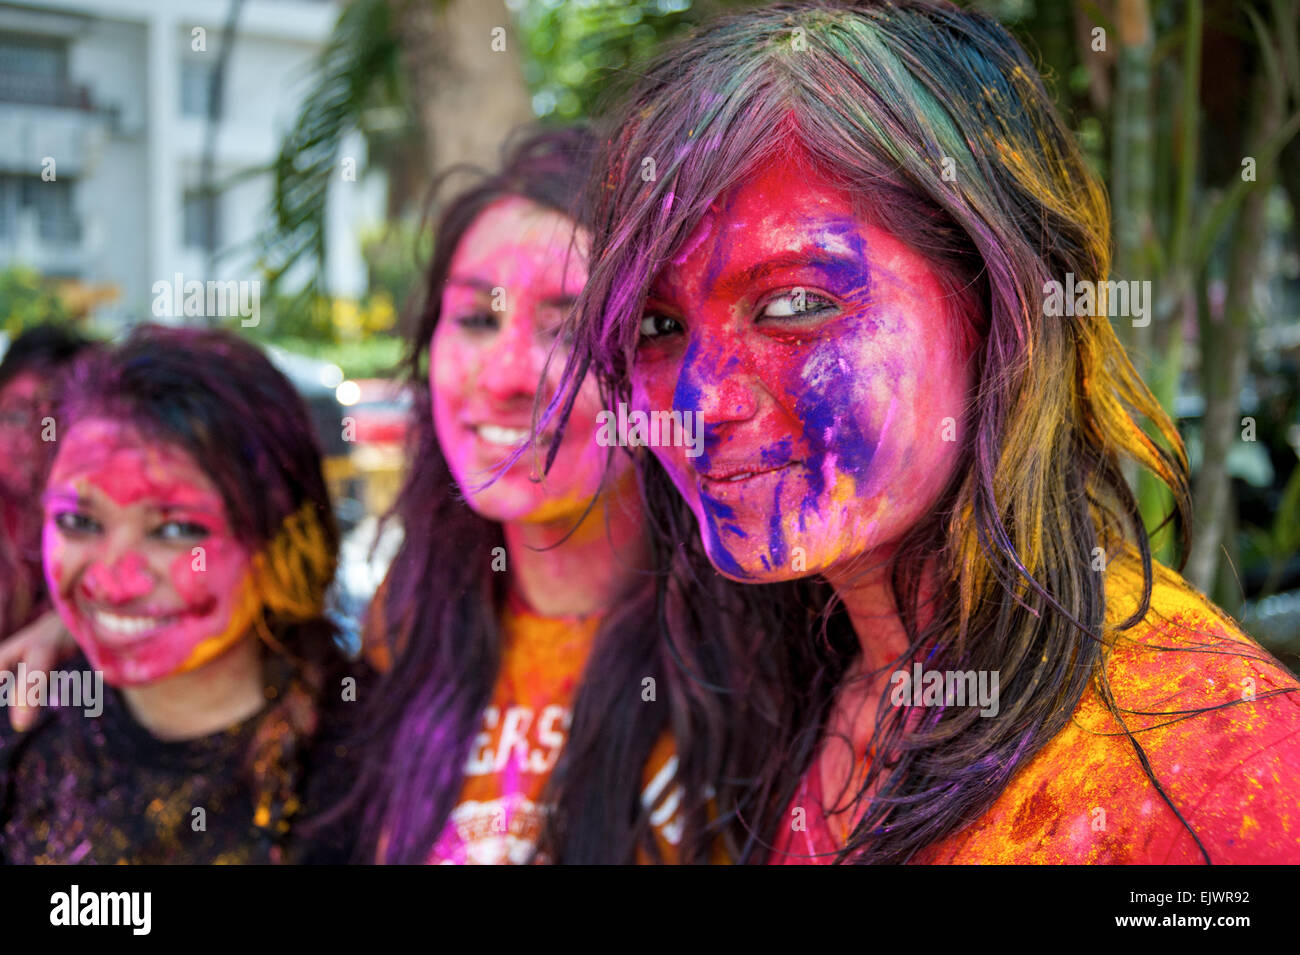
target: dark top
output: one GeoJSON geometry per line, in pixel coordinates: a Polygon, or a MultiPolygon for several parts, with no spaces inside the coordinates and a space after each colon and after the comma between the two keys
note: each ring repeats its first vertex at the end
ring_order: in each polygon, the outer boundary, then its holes
{"type": "MultiPolygon", "coordinates": [[[[222,732],[194,740],[161,741],[136,722],[118,690],[102,685],[103,713],[89,718],[82,707],[48,707],[26,733],[15,733],[0,709],[0,861],[7,863],[93,863],[97,864],[343,862],[351,854],[353,826],[345,819],[319,831],[310,841],[302,835],[302,821],[334,805],[352,779],[344,741],[348,720],[359,704],[342,702],[339,679],[327,680],[313,735],[292,732],[284,708],[273,705],[290,686],[288,667],[278,660],[267,661],[269,705],[254,716],[222,732]]],[[[83,655],[60,665],[61,670],[90,670],[83,655]]]]}

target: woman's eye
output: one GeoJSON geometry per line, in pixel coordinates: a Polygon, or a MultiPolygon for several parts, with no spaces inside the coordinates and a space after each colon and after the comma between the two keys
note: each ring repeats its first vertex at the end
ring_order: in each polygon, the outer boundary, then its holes
{"type": "Polygon", "coordinates": [[[799,289],[795,289],[769,301],[760,312],[760,317],[781,318],[802,316],[812,317],[834,309],[834,303],[825,297],[799,289]]]}
{"type": "Polygon", "coordinates": [[[209,536],[209,530],[202,525],[193,522],[175,521],[168,521],[155,529],[152,536],[165,540],[202,540],[209,536]]]}
{"type": "Polygon", "coordinates": [[[571,347],[575,339],[575,333],[571,327],[562,322],[546,328],[542,332],[542,336],[545,341],[554,341],[559,338],[565,348],[571,347]]]}
{"type": "Polygon", "coordinates": [[[640,326],[641,336],[645,338],[656,338],[678,333],[681,329],[681,325],[673,318],[659,313],[648,313],[643,316],[640,326]]]}
{"type": "Polygon", "coordinates": [[[54,523],[63,532],[73,534],[86,534],[93,533],[99,530],[99,524],[88,516],[80,512],[72,511],[58,512],[54,517],[54,523]]]}
{"type": "Polygon", "coordinates": [[[454,320],[458,326],[472,330],[490,330],[499,327],[496,315],[490,312],[476,312],[457,316],[454,320]]]}

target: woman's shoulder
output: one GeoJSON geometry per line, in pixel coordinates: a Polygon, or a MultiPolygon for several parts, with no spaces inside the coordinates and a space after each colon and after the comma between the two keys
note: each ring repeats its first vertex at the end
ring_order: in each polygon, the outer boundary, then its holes
{"type": "Polygon", "coordinates": [[[933,861],[1128,863],[1270,862],[1300,862],[1300,682],[1213,603],[1172,570],[1154,564],[1149,606],[1139,620],[1131,621],[1142,600],[1141,564],[1122,558],[1106,569],[1107,608],[1104,659],[1067,723],[1015,776],[987,813],[974,824],[933,849],[933,861]]]}
{"type": "Polygon", "coordinates": [[[1291,705],[1265,710],[1285,715],[1300,709],[1300,681],[1224,612],[1178,573],[1153,561],[1150,592],[1147,610],[1136,620],[1143,592],[1143,573],[1140,563],[1131,559],[1113,561],[1106,571],[1106,676],[1118,699],[1125,692],[1140,694],[1145,704],[1176,701],[1192,704],[1235,705],[1277,697],[1291,705]]]}

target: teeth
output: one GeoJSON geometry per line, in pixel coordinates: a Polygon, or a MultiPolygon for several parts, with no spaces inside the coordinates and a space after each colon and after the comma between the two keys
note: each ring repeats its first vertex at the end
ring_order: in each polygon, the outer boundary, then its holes
{"type": "Polygon", "coordinates": [[[166,618],[156,617],[121,616],[103,611],[97,611],[94,615],[94,619],[97,626],[108,632],[130,636],[146,632],[160,626],[166,618]]]}
{"type": "Polygon", "coordinates": [[[485,424],[477,427],[477,432],[480,438],[489,443],[506,446],[516,446],[524,443],[529,434],[528,430],[485,424]]]}
{"type": "Polygon", "coordinates": [[[752,473],[745,473],[741,474],[737,474],[723,480],[729,483],[744,480],[752,476],[752,473]]]}

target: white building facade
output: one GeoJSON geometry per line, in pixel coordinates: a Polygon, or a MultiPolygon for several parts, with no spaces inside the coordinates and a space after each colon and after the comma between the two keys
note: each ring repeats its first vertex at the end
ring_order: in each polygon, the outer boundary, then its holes
{"type": "MultiPolygon", "coordinates": [[[[233,178],[272,161],[307,92],[306,73],[330,34],[340,6],[333,0],[244,0],[228,56],[221,107],[212,132],[207,107],[232,0],[31,0],[0,3],[0,268],[20,262],[49,275],[116,287],[119,298],[96,313],[108,325],[157,318],[152,309],[156,282],[258,280],[251,240],[266,226],[271,194],[270,175],[233,178]],[[208,136],[214,144],[211,180],[220,190],[205,199],[203,169],[208,136]]],[[[382,174],[365,174],[365,142],[356,133],[343,143],[342,155],[355,160],[356,176],[339,174],[328,192],[327,271],[331,293],[345,297],[361,297],[368,281],[360,244],[361,229],[383,218],[386,186],[382,174]]]]}

